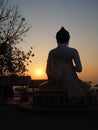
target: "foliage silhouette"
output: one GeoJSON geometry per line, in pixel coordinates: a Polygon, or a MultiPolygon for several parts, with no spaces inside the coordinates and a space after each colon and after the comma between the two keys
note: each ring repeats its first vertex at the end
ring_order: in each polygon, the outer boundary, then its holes
{"type": "Polygon", "coordinates": [[[18,44],[23,41],[23,39],[26,33],[30,30],[31,26],[28,26],[27,22],[26,24],[26,19],[22,16],[19,7],[16,5],[10,6],[8,2],[8,0],[0,0],[0,62],[1,70],[0,75],[9,75],[13,74],[22,75],[27,71],[26,67],[26,63],[27,65],[31,62],[30,57],[33,57],[34,55],[32,51],[33,48],[31,47],[29,51],[26,53],[18,48],[17,45],[18,44]]]}

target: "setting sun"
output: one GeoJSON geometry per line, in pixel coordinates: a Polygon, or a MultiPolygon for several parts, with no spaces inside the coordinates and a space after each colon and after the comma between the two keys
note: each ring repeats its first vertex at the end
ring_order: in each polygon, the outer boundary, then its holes
{"type": "Polygon", "coordinates": [[[36,69],[36,75],[42,75],[42,70],[38,69],[37,71],[36,69]]]}

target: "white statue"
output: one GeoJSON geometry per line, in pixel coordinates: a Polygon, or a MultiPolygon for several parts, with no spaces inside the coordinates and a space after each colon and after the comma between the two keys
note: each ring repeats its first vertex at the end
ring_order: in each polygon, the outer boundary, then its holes
{"type": "Polygon", "coordinates": [[[58,46],[54,49],[50,51],[48,56],[47,63],[46,71],[48,78],[48,82],[44,83],[40,85],[40,89],[62,89],[66,90],[68,98],[69,97],[80,97],[84,96],[88,93],[89,89],[90,86],[86,83],[78,78],[77,73],[75,72],[80,72],[82,71],[82,67],[79,54],[77,50],[68,46],[69,45],[69,41],[70,37],[69,32],[62,27],[57,33],[56,36],[58,46]]]}

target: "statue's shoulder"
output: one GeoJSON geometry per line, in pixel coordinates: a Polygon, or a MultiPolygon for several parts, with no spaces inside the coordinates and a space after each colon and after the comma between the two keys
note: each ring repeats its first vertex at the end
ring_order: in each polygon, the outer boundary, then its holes
{"type": "Polygon", "coordinates": [[[58,47],[55,48],[51,50],[50,49],[50,53],[54,53],[58,51],[58,47]]]}
{"type": "Polygon", "coordinates": [[[78,52],[78,50],[76,48],[68,47],[69,51],[74,54],[77,54],[78,52]]]}
{"type": "Polygon", "coordinates": [[[58,48],[55,48],[51,50],[50,49],[49,54],[51,54],[57,52],[58,48]]]}

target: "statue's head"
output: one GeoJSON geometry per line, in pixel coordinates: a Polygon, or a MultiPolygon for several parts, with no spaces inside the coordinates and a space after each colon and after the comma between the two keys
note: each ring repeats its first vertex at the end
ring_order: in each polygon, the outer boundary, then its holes
{"type": "Polygon", "coordinates": [[[68,31],[63,27],[61,27],[61,29],[56,33],[56,37],[57,43],[64,43],[68,44],[69,42],[70,36],[68,31]]]}

